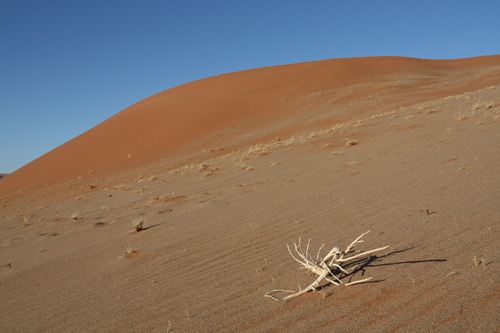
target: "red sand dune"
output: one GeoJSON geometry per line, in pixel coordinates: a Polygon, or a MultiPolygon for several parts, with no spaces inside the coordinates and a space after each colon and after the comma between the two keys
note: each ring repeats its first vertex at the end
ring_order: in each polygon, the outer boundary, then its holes
{"type": "MultiPolygon", "coordinates": [[[[498,64],[498,55],[478,58],[455,60],[426,60],[398,57],[353,58],[327,60],[256,69],[212,77],[175,87],[147,98],[125,109],[97,126],[14,172],[0,182],[0,195],[43,184],[55,184],[87,175],[90,169],[96,175],[107,174],[153,163],[165,158],[171,159],[183,152],[193,152],[201,146],[208,147],[244,144],[238,139],[248,133],[254,133],[253,140],[258,140],[270,132],[255,136],[256,131],[269,128],[287,133],[287,127],[298,126],[320,102],[337,106],[345,104],[362,96],[376,93],[386,83],[409,78],[416,80],[405,87],[409,91],[420,84],[417,80],[437,77],[452,80],[476,69],[498,64]],[[365,87],[346,96],[341,96],[338,89],[375,82],[374,87],[365,87]],[[208,138],[212,135],[226,132],[230,133],[218,140],[208,138]],[[306,99],[314,96],[313,104],[306,99]],[[279,126],[285,121],[286,127],[279,126]]],[[[463,87],[454,90],[428,91],[418,98],[459,93],[463,87]]],[[[404,104],[412,101],[412,96],[403,95],[398,102],[404,104]]],[[[483,82],[469,82],[466,89],[472,89],[483,82]]],[[[343,115],[347,119],[355,115],[343,115]]]]}
{"type": "MultiPolygon", "coordinates": [[[[210,78],[175,87],[134,104],[94,128],[0,180],[0,332],[199,332],[203,331],[398,332],[494,332],[500,329],[500,212],[498,205],[500,190],[500,55],[456,60],[426,60],[392,57],[329,60],[242,71],[210,78]],[[314,281],[289,255],[286,244],[311,239],[310,253],[314,256],[323,243],[322,257],[335,245],[341,249],[367,230],[372,230],[357,247],[362,250],[391,246],[368,260],[353,276],[342,277],[342,283],[373,277],[371,281],[353,286],[321,284],[316,290],[282,302],[264,296],[269,290],[282,289],[297,291],[314,281]],[[131,220],[144,218],[144,231],[132,232],[131,220]],[[128,258],[124,253],[136,249],[128,258]]],[[[287,292],[276,293],[281,299],[287,292]]]]}

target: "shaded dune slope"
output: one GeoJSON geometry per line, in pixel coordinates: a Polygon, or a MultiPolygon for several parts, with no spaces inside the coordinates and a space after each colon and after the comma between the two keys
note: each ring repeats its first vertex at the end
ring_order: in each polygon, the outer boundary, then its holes
{"type": "MultiPolygon", "coordinates": [[[[405,87],[412,92],[417,86],[427,86],[423,80],[442,79],[452,79],[465,76],[476,68],[499,64],[499,56],[453,60],[427,60],[398,57],[354,58],[326,60],[256,69],[216,76],[175,87],[147,98],[127,108],[88,131],[28,164],[3,179],[0,184],[0,194],[6,194],[43,184],[56,184],[89,174],[90,169],[98,177],[153,163],[162,159],[182,158],[183,153],[196,151],[203,147],[219,147],[231,148],[252,140],[256,141],[301,125],[311,112],[325,106],[331,109],[364,95],[373,94],[399,80],[415,79],[414,85],[405,87]],[[356,96],[344,96],[339,93],[344,87],[360,85],[356,96]]],[[[427,95],[459,93],[428,89],[427,95]]],[[[331,113],[331,119],[353,116],[331,113]]],[[[419,98],[425,97],[425,92],[419,90],[419,98]]],[[[398,94],[410,100],[412,95],[398,94]]],[[[468,89],[474,86],[474,82],[468,82],[468,89]]]]}

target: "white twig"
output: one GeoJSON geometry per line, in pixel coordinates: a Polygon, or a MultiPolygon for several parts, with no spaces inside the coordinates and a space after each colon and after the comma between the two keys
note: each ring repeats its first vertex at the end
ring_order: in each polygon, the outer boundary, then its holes
{"type": "Polygon", "coordinates": [[[350,252],[351,252],[352,248],[359,242],[363,242],[360,239],[365,235],[369,233],[371,231],[367,231],[354,240],[347,248],[344,252],[344,253],[341,257],[341,259],[345,257],[344,256],[350,252]]]}
{"type": "Polygon", "coordinates": [[[356,281],[345,284],[347,286],[363,283],[368,281],[372,279],[372,277],[371,277],[361,280],[356,281]]]}
{"type": "Polygon", "coordinates": [[[319,284],[328,274],[327,270],[326,272],[323,272],[316,280],[306,288],[298,292],[288,296],[284,297],[283,300],[285,300],[302,295],[303,294],[315,289],[319,284]]]}
{"type": "Polygon", "coordinates": [[[342,284],[346,286],[350,286],[363,283],[372,279],[372,277],[347,283],[343,283],[341,279],[349,275],[353,276],[358,271],[367,263],[360,264],[353,268],[346,263],[357,259],[366,258],[373,253],[387,249],[388,246],[366,251],[349,257],[345,257],[352,251],[356,244],[364,241],[360,239],[370,231],[368,231],[358,237],[343,251],[334,246],[327,255],[320,261],[320,252],[324,245],[321,246],[314,261],[309,252],[310,242],[309,239],[305,251],[303,251],[300,237],[298,243],[294,243],[294,249],[296,254],[293,253],[289,245],[287,244],[288,251],[294,260],[298,262],[304,268],[317,275],[316,280],[303,290],[299,285],[299,292],[278,289],[268,292],[263,296],[279,300],[276,296],[272,295],[277,292],[293,293],[282,298],[282,301],[302,295],[310,291],[315,291],[323,280],[334,285],[338,285],[342,284]],[[346,271],[348,267],[351,272],[346,271]]]}
{"type": "Polygon", "coordinates": [[[281,292],[289,292],[293,293],[294,291],[278,289],[274,290],[272,290],[268,292],[263,296],[265,297],[269,297],[277,301],[279,301],[279,298],[276,297],[272,295],[272,293],[281,292]]]}
{"type": "Polygon", "coordinates": [[[354,256],[348,258],[342,259],[340,258],[336,261],[341,262],[345,262],[349,261],[365,256],[365,255],[380,251],[389,248],[389,246],[385,246],[385,247],[380,248],[364,252],[354,256]]]}

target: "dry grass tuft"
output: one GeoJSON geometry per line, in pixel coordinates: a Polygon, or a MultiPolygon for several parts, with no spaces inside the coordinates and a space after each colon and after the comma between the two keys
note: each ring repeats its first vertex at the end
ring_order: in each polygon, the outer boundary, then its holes
{"type": "Polygon", "coordinates": [[[482,101],[476,101],[473,106],[473,110],[478,110],[482,108],[482,101]]]}
{"type": "Polygon", "coordinates": [[[486,265],[487,259],[483,258],[479,258],[475,256],[473,258],[473,262],[475,266],[480,266],[480,265],[485,269],[486,269],[486,265]]]}
{"type": "Polygon", "coordinates": [[[138,231],[144,230],[144,225],[145,219],[142,217],[135,217],[131,219],[133,228],[132,232],[140,232],[138,231]]]}
{"type": "Polygon", "coordinates": [[[454,113],[454,118],[459,121],[465,120],[473,117],[475,112],[473,111],[478,110],[474,107],[472,110],[468,111],[463,111],[462,112],[461,107],[459,107],[459,111],[456,113],[454,113]]]}
{"type": "Polygon", "coordinates": [[[346,143],[346,147],[351,147],[358,144],[358,141],[355,139],[348,139],[346,143]]]}
{"type": "Polygon", "coordinates": [[[495,105],[495,103],[490,101],[491,102],[487,102],[484,106],[485,109],[489,109],[494,107],[495,105]]]}
{"type": "Polygon", "coordinates": [[[207,169],[211,166],[205,163],[203,163],[199,165],[198,170],[198,171],[202,171],[207,169]]]}
{"type": "Polygon", "coordinates": [[[167,193],[158,197],[156,196],[152,196],[147,202],[147,204],[154,204],[162,202],[167,202],[175,198],[175,193],[173,192],[171,193],[167,193]]]}
{"type": "Polygon", "coordinates": [[[124,255],[118,258],[122,259],[126,258],[130,258],[138,254],[140,252],[136,249],[131,247],[129,247],[126,251],[124,255]]]}
{"type": "Polygon", "coordinates": [[[71,217],[71,219],[76,220],[74,221],[78,220],[79,216],[79,213],[78,212],[74,212],[71,217]]]}

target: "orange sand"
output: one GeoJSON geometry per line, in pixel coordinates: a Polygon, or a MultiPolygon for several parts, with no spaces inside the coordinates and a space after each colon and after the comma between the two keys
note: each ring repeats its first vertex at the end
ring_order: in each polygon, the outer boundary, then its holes
{"type": "Polygon", "coordinates": [[[394,57],[337,59],[257,69],[213,77],[169,89],[130,106],[99,125],[0,180],[0,279],[1,303],[0,330],[9,332],[40,331],[283,331],[494,331],[500,329],[500,231],[498,203],[500,189],[500,55],[467,59],[439,61],[394,57]],[[347,287],[328,287],[282,303],[263,297],[271,289],[298,290],[312,280],[289,255],[285,244],[310,238],[314,253],[320,245],[343,247],[369,229],[362,250],[390,244],[391,248],[366,267],[365,276],[374,276],[374,282],[347,287]],[[131,234],[131,217],[145,217],[146,230],[131,234]],[[122,258],[129,247],[139,251],[128,259],[122,258]]]}

